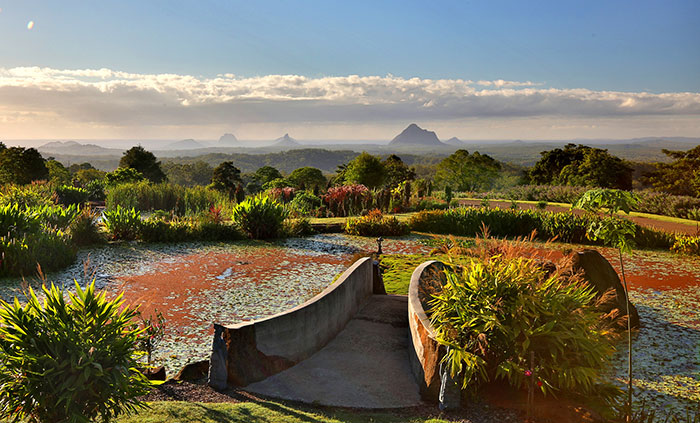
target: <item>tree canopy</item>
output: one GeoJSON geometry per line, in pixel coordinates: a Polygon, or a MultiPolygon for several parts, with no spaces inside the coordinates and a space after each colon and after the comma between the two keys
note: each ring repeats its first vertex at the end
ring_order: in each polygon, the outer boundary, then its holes
{"type": "Polygon", "coordinates": [[[213,170],[210,186],[214,189],[227,193],[232,198],[237,198],[241,196],[243,188],[242,187],[241,171],[230,161],[224,161],[217,166],[213,170]]]}
{"type": "Polygon", "coordinates": [[[282,178],[282,176],[279,170],[271,166],[263,166],[258,168],[254,174],[254,177],[260,186],[261,186],[273,180],[277,179],[282,178]]]}
{"type": "Polygon", "coordinates": [[[402,182],[415,180],[416,174],[414,170],[410,168],[403,162],[401,158],[393,154],[386,158],[383,162],[386,176],[385,185],[390,188],[395,188],[402,182]]]}
{"type": "Polygon", "coordinates": [[[157,160],[154,154],[146,150],[141,146],[135,146],[125,152],[120,160],[119,167],[124,168],[131,168],[137,170],[146,178],[150,181],[157,183],[162,182],[166,179],[166,175],[161,168],[161,164],[157,160]]]}
{"type": "Polygon", "coordinates": [[[663,149],[663,153],[674,160],[670,163],[660,163],[656,164],[656,170],[645,176],[647,181],[653,185],[658,190],[677,195],[684,195],[700,197],[700,144],[692,149],[685,151],[674,151],[663,149]]]}
{"type": "Polygon", "coordinates": [[[169,182],[185,186],[207,185],[211,182],[213,171],[213,169],[210,165],[203,161],[196,161],[193,163],[176,163],[168,160],[162,167],[166,175],[169,182]]]}
{"type": "Polygon", "coordinates": [[[489,189],[494,181],[498,176],[501,166],[499,162],[488,155],[475,152],[471,154],[466,150],[460,149],[440,162],[437,166],[436,178],[436,182],[444,186],[448,186],[458,191],[472,191],[485,190],[489,189]]]}
{"type": "Polygon", "coordinates": [[[559,185],[590,186],[605,188],[632,189],[633,168],[620,158],[609,154],[607,150],[580,145],[568,144],[562,149],[558,148],[540,153],[542,157],[527,174],[532,183],[546,185],[550,184],[559,185]]]}
{"type": "Polygon", "coordinates": [[[12,183],[20,185],[28,184],[36,180],[45,180],[49,178],[49,171],[46,165],[46,162],[39,152],[33,148],[13,147],[6,148],[3,143],[4,148],[0,148],[0,184],[8,183],[12,183]]]}
{"type": "Polygon", "coordinates": [[[321,190],[326,188],[327,180],[320,169],[312,167],[302,167],[293,171],[286,179],[290,185],[298,189],[321,190]]]}
{"type": "Polygon", "coordinates": [[[343,183],[360,184],[367,186],[369,188],[379,188],[384,184],[387,175],[385,167],[379,157],[370,154],[366,152],[363,152],[347,164],[346,168],[339,168],[339,174],[343,183]]]}

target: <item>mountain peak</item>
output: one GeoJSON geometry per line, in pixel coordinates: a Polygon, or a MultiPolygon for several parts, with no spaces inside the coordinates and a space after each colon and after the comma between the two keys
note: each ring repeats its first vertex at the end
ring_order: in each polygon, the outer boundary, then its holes
{"type": "Polygon", "coordinates": [[[294,138],[290,137],[288,133],[285,133],[285,135],[275,140],[275,141],[274,145],[280,147],[288,147],[301,145],[294,138]]]}
{"type": "Polygon", "coordinates": [[[238,139],[233,134],[229,133],[226,133],[220,137],[218,142],[220,143],[218,144],[227,144],[232,145],[230,144],[237,145],[238,143],[238,139]]]}
{"type": "Polygon", "coordinates": [[[407,127],[388,144],[391,145],[415,145],[438,146],[443,145],[438,138],[435,132],[426,130],[421,128],[415,123],[412,123],[407,127]]]}

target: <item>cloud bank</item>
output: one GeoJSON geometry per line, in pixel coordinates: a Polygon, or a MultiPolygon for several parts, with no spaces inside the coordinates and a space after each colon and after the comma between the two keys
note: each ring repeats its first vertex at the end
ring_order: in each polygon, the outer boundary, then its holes
{"type": "MultiPolygon", "coordinates": [[[[343,126],[397,123],[403,124],[415,121],[444,122],[451,125],[459,121],[480,119],[488,122],[530,118],[552,121],[611,119],[623,122],[650,118],[660,121],[678,122],[700,118],[700,93],[687,92],[665,93],[598,91],[586,89],[555,89],[534,82],[404,78],[392,76],[347,76],[314,78],[292,75],[272,75],[244,78],[225,73],[211,78],[173,74],[137,74],[104,69],[65,70],[35,67],[0,68],[0,137],[4,137],[3,127],[14,136],[25,128],[29,138],[43,127],[110,135],[134,130],[137,137],[145,127],[155,133],[158,128],[167,128],[170,134],[178,128],[233,127],[248,125],[298,126],[339,124],[343,126]]],[[[691,126],[680,131],[694,131],[698,125],[691,126]]]]}

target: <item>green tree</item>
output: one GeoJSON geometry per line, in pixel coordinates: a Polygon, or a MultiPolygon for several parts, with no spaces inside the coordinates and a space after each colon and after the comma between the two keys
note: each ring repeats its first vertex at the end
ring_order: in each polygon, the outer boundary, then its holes
{"type": "Polygon", "coordinates": [[[143,175],[138,170],[131,168],[118,168],[113,171],[106,174],[105,177],[105,184],[110,186],[114,186],[126,183],[138,182],[145,179],[143,175]]]}
{"type": "Polygon", "coordinates": [[[254,172],[254,177],[260,186],[262,186],[271,181],[277,179],[282,178],[281,172],[275,168],[271,166],[262,166],[254,172]]]}
{"type": "Polygon", "coordinates": [[[193,163],[184,163],[166,162],[162,166],[169,182],[179,185],[191,187],[198,185],[202,186],[210,184],[213,173],[213,169],[210,165],[203,161],[197,161],[193,163]]]}
{"type": "Polygon", "coordinates": [[[0,149],[0,184],[11,183],[22,185],[28,184],[36,180],[46,180],[49,176],[49,172],[44,159],[38,151],[34,148],[12,147],[0,149]]]}
{"type": "Polygon", "coordinates": [[[379,157],[370,154],[366,152],[363,152],[350,162],[349,162],[343,172],[343,183],[350,184],[361,184],[371,188],[378,188],[383,186],[387,177],[387,173],[384,165],[379,157]]]}
{"type": "Polygon", "coordinates": [[[158,183],[165,181],[166,176],[161,168],[161,164],[157,160],[154,154],[146,150],[141,146],[135,146],[125,152],[120,160],[119,167],[124,168],[131,168],[139,171],[146,178],[151,182],[158,183]]]}
{"type": "Polygon", "coordinates": [[[319,169],[312,167],[303,167],[295,170],[285,179],[291,184],[289,185],[299,189],[305,189],[317,191],[325,189],[327,184],[327,180],[323,174],[319,169]]]}
{"type": "Polygon", "coordinates": [[[475,152],[471,154],[466,150],[460,149],[440,162],[437,167],[436,176],[436,181],[443,186],[449,186],[458,191],[467,191],[488,190],[498,176],[501,166],[499,162],[488,155],[475,152]]]}
{"type": "Polygon", "coordinates": [[[660,163],[656,164],[656,170],[646,175],[645,179],[657,189],[661,191],[676,195],[684,195],[700,197],[700,144],[694,148],[687,151],[672,151],[664,149],[661,151],[673,160],[671,163],[660,163]]]}
{"type": "Polygon", "coordinates": [[[404,181],[413,181],[416,177],[415,171],[407,166],[400,157],[393,154],[384,159],[383,164],[386,175],[385,185],[389,188],[394,188],[404,181]]]}
{"type": "MultiPolygon", "coordinates": [[[[84,186],[93,181],[103,180],[106,176],[106,172],[97,169],[91,168],[93,169],[81,169],[77,170],[74,174],[74,178],[80,185],[84,186]]],[[[129,169],[132,171],[134,169],[129,169]]]]}
{"type": "Polygon", "coordinates": [[[239,199],[243,191],[241,175],[241,171],[230,161],[224,161],[215,168],[213,169],[212,180],[210,187],[219,191],[227,193],[230,198],[235,198],[239,199]]]}
{"type": "Polygon", "coordinates": [[[558,148],[540,153],[542,157],[527,174],[531,182],[537,184],[545,184],[584,186],[591,186],[605,188],[631,189],[633,168],[621,159],[608,153],[607,150],[589,147],[582,145],[568,144],[562,149],[558,148]]]}
{"type": "Polygon", "coordinates": [[[601,240],[606,244],[618,249],[620,263],[625,296],[627,320],[628,338],[628,385],[627,412],[627,421],[630,421],[632,412],[632,342],[628,286],[626,279],[623,258],[623,253],[630,253],[634,246],[633,239],[637,230],[634,223],[622,218],[618,217],[618,212],[623,211],[628,214],[641,201],[637,195],[627,191],[611,189],[594,189],[586,192],[573,207],[581,208],[597,215],[602,211],[606,211],[606,218],[602,220],[592,219],[591,225],[587,231],[588,237],[593,240],[601,240]]]}
{"type": "Polygon", "coordinates": [[[53,183],[61,185],[67,185],[71,183],[71,174],[65,166],[59,162],[53,159],[46,160],[46,166],[48,170],[49,174],[49,180],[53,183]]]}

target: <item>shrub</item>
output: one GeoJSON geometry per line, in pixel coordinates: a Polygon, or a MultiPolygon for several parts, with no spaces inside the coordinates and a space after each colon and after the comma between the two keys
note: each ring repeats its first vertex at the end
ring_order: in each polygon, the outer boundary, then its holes
{"type": "Polygon", "coordinates": [[[410,232],[410,227],[406,224],[398,221],[397,217],[383,216],[380,210],[376,209],[369,212],[366,216],[362,216],[357,218],[350,218],[346,223],[345,230],[346,234],[362,236],[397,236],[406,234],[410,232]]]}
{"type": "Polygon", "coordinates": [[[443,210],[448,208],[449,206],[448,204],[440,201],[436,201],[431,199],[423,198],[416,203],[412,208],[416,211],[431,210],[443,210]]]}
{"type": "Polygon", "coordinates": [[[57,187],[55,191],[57,195],[58,199],[57,200],[59,204],[66,205],[81,205],[88,201],[89,193],[86,189],[67,185],[62,185],[57,187]]]}
{"type": "Polygon", "coordinates": [[[289,204],[290,209],[293,215],[298,216],[313,216],[317,215],[318,209],[322,206],[322,202],[321,198],[308,191],[304,191],[295,195],[293,199],[289,204]]]}
{"type": "Polygon", "coordinates": [[[124,413],[135,411],[142,405],[137,398],[147,392],[150,383],[136,369],[135,348],[141,332],[133,326],[134,310],[123,306],[122,296],[107,301],[104,293],[96,295],[93,281],[85,290],[76,285],[76,294],[69,294],[69,303],[65,299],[63,293],[53,285],[49,288],[43,287],[44,300],[40,301],[31,289],[26,295],[26,306],[16,300],[12,303],[0,302],[0,383],[4,387],[0,392],[0,417],[33,422],[74,422],[105,421],[124,413]]]}
{"type": "Polygon", "coordinates": [[[5,185],[0,191],[0,206],[4,206],[9,204],[18,206],[21,208],[31,207],[30,208],[46,206],[55,204],[55,197],[47,185],[32,184],[27,186],[5,185]]]}
{"type": "Polygon", "coordinates": [[[248,198],[234,207],[232,214],[232,220],[237,226],[251,238],[258,239],[276,238],[281,234],[282,224],[288,213],[284,206],[278,202],[265,195],[258,195],[253,197],[248,198]]]}
{"type": "Polygon", "coordinates": [[[429,303],[429,312],[439,342],[449,347],[444,359],[452,375],[461,379],[464,387],[476,387],[487,380],[504,379],[517,388],[524,388],[533,377],[544,394],[564,390],[587,394],[595,393],[601,372],[614,351],[610,332],[605,328],[593,303],[595,294],[588,285],[578,280],[567,280],[557,273],[550,274],[532,259],[505,257],[496,255],[487,260],[470,258],[459,266],[445,269],[446,280],[441,292],[435,292],[429,303]],[[535,368],[530,368],[530,354],[535,356],[535,368]]]}
{"type": "Polygon", "coordinates": [[[315,232],[310,222],[307,218],[300,218],[296,219],[286,219],[283,223],[283,227],[282,232],[285,237],[301,237],[311,235],[313,235],[315,232]]]}
{"type": "Polygon", "coordinates": [[[536,203],[536,208],[540,210],[545,210],[547,207],[549,202],[541,200],[536,203]]]}
{"type": "Polygon", "coordinates": [[[57,206],[46,206],[36,209],[34,213],[37,218],[45,225],[57,228],[64,231],[76,218],[80,213],[80,208],[76,205],[71,205],[67,207],[57,206]]]}
{"type": "Polygon", "coordinates": [[[72,243],[77,246],[84,246],[102,243],[105,239],[97,224],[98,218],[98,213],[90,208],[84,208],[69,225],[67,231],[72,243]]]}
{"type": "Polygon", "coordinates": [[[92,180],[86,183],[84,187],[88,194],[88,201],[104,201],[106,197],[105,190],[105,185],[103,181],[96,179],[97,180],[92,180]]]}
{"type": "Polygon", "coordinates": [[[30,212],[25,208],[17,204],[8,204],[4,206],[0,206],[0,236],[18,236],[25,233],[38,231],[40,226],[40,221],[36,214],[30,212]]]}
{"type": "Polygon", "coordinates": [[[48,272],[57,270],[69,265],[75,260],[76,254],[75,248],[71,245],[69,239],[63,232],[55,230],[47,230],[34,233],[30,233],[15,237],[9,236],[0,236],[0,276],[26,276],[34,274],[37,270],[37,265],[40,265],[42,270],[48,272]]]}
{"type": "Polygon", "coordinates": [[[103,215],[103,222],[113,239],[118,240],[135,240],[141,229],[141,212],[133,208],[125,208],[118,206],[113,210],[106,210],[103,215]]]}
{"type": "Polygon", "coordinates": [[[691,255],[700,255],[700,237],[684,236],[677,236],[675,239],[673,244],[670,249],[676,253],[691,255]]]}
{"type": "MultiPolygon", "coordinates": [[[[425,211],[414,214],[408,222],[413,231],[466,236],[475,236],[481,233],[484,225],[488,226],[490,234],[499,237],[509,237],[528,236],[534,229],[539,239],[548,240],[554,238],[562,242],[601,245],[602,241],[587,238],[587,230],[594,223],[600,222],[602,218],[596,215],[588,214],[580,216],[569,212],[557,213],[535,210],[519,210],[494,208],[490,209],[479,208],[455,208],[447,210],[425,211]]],[[[667,249],[673,244],[673,236],[665,233],[640,226],[630,222],[635,231],[634,241],[639,246],[645,248],[662,248],[667,249]]]]}

